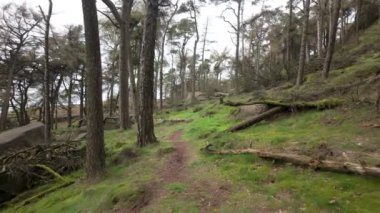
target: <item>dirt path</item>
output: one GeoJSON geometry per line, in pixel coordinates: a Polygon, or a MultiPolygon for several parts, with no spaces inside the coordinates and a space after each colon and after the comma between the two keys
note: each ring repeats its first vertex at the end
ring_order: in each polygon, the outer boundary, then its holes
{"type": "Polygon", "coordinates": [[[160,172],[160,178],[162,183],[179,182],[183,182],[186,178],[186,167],[189,157],[189,150],[188,143],[182,140],[182,136],[183,134],[182,130],[176,132],[170,137],[170,141],[175,144],[174,145],[175,151],[172,153],[160,172]]]}
{"type": "Polygon", "coordinates": [[[154,210],[155,207],[158,207],[159,203],[168,196],[165,186],[171,183],[182,183],[190,187],[184,193],[177,198],[178,199],[190,200],[195,201],[198,205],[200,212],[209,212],[219,206],[228,193],[227,187],[219,182],[207,179],[195,179],[191,176],[202,171],[191,171],[190,164],[198,158],[188,143],[182,139],[183,131],[181,130],[171,135],[169,139],[174,145],[175,151],[168,156],[165,163],[158,171],[160,177],[159,182],[154,184],[151,188],[151,199],[149,202],[144,208],[154,210]]]}

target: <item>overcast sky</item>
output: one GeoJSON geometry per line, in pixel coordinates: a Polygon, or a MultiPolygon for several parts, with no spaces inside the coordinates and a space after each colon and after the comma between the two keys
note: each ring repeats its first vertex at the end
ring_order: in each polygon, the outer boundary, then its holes
{"type": "MultiPolygon", "coordinates": [[[[212,3],[201,8],[200,14],[199,29],[201,35],[203,34],[207,19],[209,20],[209,27],[208,40],[216,41],[212,45],[211,43],[208,49],[220,51],[227,47],[232,54],[234,47],[231,38],[232,35],[228,32],[232,30],[227,23],[223,22],[219,17],[225,8],[225,5],[216,6],[212,3]]],[[[65,25],[73,25],[83,24],[81,0],[53,0],[53,15],[51,20],[55,31],[57,32],[63,29],[65,25]]],[[[48,4],[48,0],[1,0],[1,2],[11,2],[11,1],[20,3],[27,2],[26,4],[38,11],[38,6],[41,5],[44,10],[47,10],[48,4]]],[[[247,19],[257,13],[261,9],[261,5],[253,7],[250,0],[246,0],[245,5],[244,17],[247,19]]],[[[287,0],[267,0],[265,3],[273,8],[278,7],[282,7],[286,4],[287,0]]],[[[97,0],[98,9],[104,9],[105,7],[101,0],[97,0]]],[[[227,17],[234,23],[233,15],[226,13],[227,17]]],[[[99,14],[99,19],[103,16],[99,14]]]]}

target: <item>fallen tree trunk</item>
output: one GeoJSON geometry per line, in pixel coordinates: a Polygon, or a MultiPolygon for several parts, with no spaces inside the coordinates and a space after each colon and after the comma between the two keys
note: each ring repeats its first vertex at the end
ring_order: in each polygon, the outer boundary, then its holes
{"type": "Polygon", "coordinates": [[[263,113],[256,116],[250,118],[235,126],[231,127],[228,131],[233,132],[241,130],[246,128],[265,119],[274,115],[285,110],[285,108],[278,106],[266,111],[263,113]]]}
{"type": "Polygon", "coordinates": [[[339,99],[336,99],[332,98],[330,99],[324,99],[316,101],[306,102],[299,101],[295,102],[276,101],[270,100],[254,101],[250,101],[245,103],[241,102],[236,102],[226,101],[225,100],[224,105],[231,106],[241,106],[248,105],[263,104],[267,105],[271,107],[283,107],[288,109],[292,111],[298,110],[309,109],[316,109],[321,110],[334,108],[338,106],[342,105],[343,101],[339,99]]]}
{"type": "Polygon", "coordinates": [[[158,124],[161,124],[166,123],[170,124],[185,123],[189,123],[193,121],[190,119],[162,119],[164,120],[160,120],[156,123],[158,124]]]}
{"type": "Polygon", "coordinates": [[[288,103],[277,101],[256,101],[247,103],[243,103],[235,102],[237,103],[229,102],[229,106],[242,106],[239,104],[249,105],[264,104],[268,106],[273,108],[265,112],[253,117],[249,118],[241,123],[235,126],[231,127],[228,131],[233,132],[241,130],[253,125],[280,112],[287,110],[288,111],[293,111],[309,109],[317,109],[321,110],[333,108],[339,106],[344,102],[338,99],[324,99],[319,101],[309,102],[298,102],[288,103]]]}
{"type": "Polygon", "coordinates": [[[233,154],[254,154],[260,157],[265,159],[278,160],[284,162],[290,163],[294,165],[303,167],[307,168],[311,168],[315,170],[321,170],[342,173],[348,173],[360,175],[369,176],[380,177],[380,168],[376,167],[372,167],[366,166],[360,164],[349,162],[342,162],[326,160],[317,160],[312,158],[308,156],[293,154],[281,153],[277,153],[253,149],[226,150],[221,150],[217,151],[209,148],[210,146],[203,149],[210,154],[218,154],[222,155],[233,154]]]}

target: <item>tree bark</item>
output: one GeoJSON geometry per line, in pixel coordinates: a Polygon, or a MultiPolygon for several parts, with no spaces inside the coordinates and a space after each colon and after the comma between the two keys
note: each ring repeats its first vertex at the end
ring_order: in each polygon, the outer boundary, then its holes
{"type": "Polygon", "coordinates": [[[209,23],[208,18],[206,23],[204,37],[202,43],[203,43],[202,46],[202,51],[201,62],[202,60],[201,74],[203,74],[203,91],[206,92],[206,90],[207,74],[204,66],[205,58],[205,50],[207,39],[208,29],[208,25],[209,23]]]}
{"type": "Polygon", "coordinates": [[[72,80],[73,76],[72,77],[73,73],[70,74],[70,75],[68,91],[68,98],[67,115],[67,126],[70,127],[72,126],[72,99],[73,83],[73,78],[72,80]]]}
{"type": "Polygon", "coordinates": [[[239,0],[237,1],[238,7],[237,14],[236,19],[237,17],[236,35],[236,40],[235,59],[235,83],[236,93],[239,93],[240,88],[239,87],[239,76],[241,67],[240,62],[240,58],[239,54],[240,50],[240,35],[241,23],[240,25],[241,17],[240,19],[241,11],[241,5],[243,0],[239,0]]]}
{"type": "Polygon", "coordinates": [[[137,145],[140,147],[142,147],[148,144],[158,142],[154,133],[153,111],[154,105],[153,89],[154,79],[154,68],[155,50],[156,36],[157,26],[158,10],[159,12],[158,4],[158,0],[147,0],[145,8],[146,12],[144,22],[144,28],[143,43],[141,59],[142,70],[141,71],[141,83],[140,108],[139,125],[137,145]]]}
{"type": "Polygon", "coordinates": [[[290,80],[291,76],[290,69],[291,71],[291,55],[292,41],[293,23],[293,0],[290,0],[289,3],[289,16],[287,33],[286,50],[286,64],[287,80],[290,80]]]}
{"type": "Polygon", "coordinates": [[[85,67],[84,65],[81,71],[81,78],[79,83],[80,85],[80,96],[79,94],[80,102],[80,109],[79,109],[80,117],[81,121],[84,117],[84,110],[85,104],[84,106],[85,89],[85,85],[84,87],[85,82],[84,77],[85,79],[85,67]]]}
{"type": "Polygon", "coordinates": [[[305,62],[306,56],[306,51],[308,28],[309,22],[310,4],[310,0],[306,0],[305,2],[304,15],[301,43],[300,51],[300,55],[298,72],[296,86],[300,86],[303,83],[304,79],[305,62]]]}
{"type": "Polygon", "coordinates": [[[47,16],[46,17],[42,10],[40,7],[45,23],[45,38],[44,54],[45,54],[44,58],[45,62],[44,73],[44,105],[45,111],[44,109],[45,115],[44,137],[45,143],[52,141],[51,140],[51,136],[52,122],[50,102],[50,84],[51,80],[49,70],[49,41],[50,25],[50,21],[52,13],[52,9],[53,5],[52,0],[49,0],[49,7],[47,16]]]}
{"type": "Polygon", "coordinates": [[[337,0],[332,3],[333,5],[333,13],[331,14],[329,30],[329,37],[327,51],[322,72],[322,77],[323,79],[327,79],[329,75],[331,64],[332,59],[333,57],[336,40],[337,26],[339,17],[339,13],[341,5],[341,0],[337,0]]]}
{"type": "Polygon", "coordinates": [[[120,65],[119,74],[120,81],[119,84],[119,104],[120,126],[121,129],[125,129],[129,128],[131,124],[129,118],[129,86],[128,79],[129,81],[130,63],[129,59],[130,51],[130,37],[129,32],[130,14],[133,1],[123,0],[122,3],[122,7],[120,29],[120,58],[119,67],[120,65]]]}
{"type": "MultiPolygon", "coordinates": [[[[356,42],[359,43],[359,34],[360,18],[362,16],[360,16],[362,5],[362,0],[356,0],[356,6],[355,23],[355,29],[356,33],[355,31],[356,42]]],[[[379,17],[380,19],[380,16],[379,17]]]]}
{"type": "Polygon", "coordinates": [[[96,0],[82,0],[85,33],[86,63],[87,67],[86,72],[86,84],[87,88],[86,95],[87,121],[87,133],[86,160],[86,164],[85,168],[88,179],[93,180],[102,176],[105,171],[105,157],[104,140],[103,119],[102,96],[102,81],[101,60],[97,11],[96,4],[96,0]]]}
{"type": "Polygon", "coordinates": [[[195,4],[195,0],[193,0],[191,6],[192,4],[192,10],[195,28],[196,34],[196,38],[194,42],[193,53],[192,74],[191,72],[192,80],[192,89],[191,100],[191,104],[193,104],[197,101],[195,96],[196,84],[196,65],[197,59],[196,61],[197,53],[197,47],[199,40],[199,35],[197,17],[197,12],[195,4]]]}

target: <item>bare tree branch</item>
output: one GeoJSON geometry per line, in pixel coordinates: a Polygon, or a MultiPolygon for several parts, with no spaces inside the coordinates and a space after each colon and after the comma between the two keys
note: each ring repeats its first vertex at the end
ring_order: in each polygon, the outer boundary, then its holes
{"type": "Polygon", "coordinates": [[[118,23],[122,23],[122,19],[120,14],[117,9],[114,3],[110,0],[102,0],[104,4],[108,7],[113,15],[117,21],[118,23]]]}

